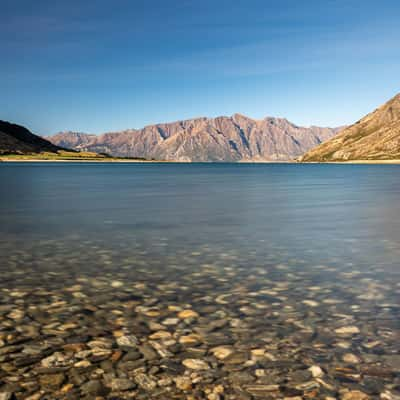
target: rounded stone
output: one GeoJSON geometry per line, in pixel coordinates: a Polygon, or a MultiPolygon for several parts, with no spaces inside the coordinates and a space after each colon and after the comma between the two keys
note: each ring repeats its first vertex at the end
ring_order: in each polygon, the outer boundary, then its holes
{"type": "Polygon", "coordinates": [[[178,317],[181,319],[194,318],[198,318],[199,316],[200,315],[196,312],[190,309],[188,309],[186,310],[181,311],[178,313],[178,317]]]}
{"type": "Polygon", "coordinates": [[[186,367],[190,369],[197,370],[206,370],[210,368],[209,364],[207,362],[197,359],[186,359],[182,361],[182,364],[186,367]]]}

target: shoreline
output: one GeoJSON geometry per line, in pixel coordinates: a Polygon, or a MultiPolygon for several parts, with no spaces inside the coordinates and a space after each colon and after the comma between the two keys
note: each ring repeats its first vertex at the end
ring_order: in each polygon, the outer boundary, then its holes
{"type": "Polygon", "coordinates": [[[306,162],[299,161],[295,163],[302,164],[390,164],[394,165],[395,164],[400,164],[400,159],[395,159],[391,160],[359,160],[339,161],[304,161],[306,162]]]}
{"type": "Polygon", "coordinates": [[[156,160],[110,157],[98,157],[92,156],[72,157],[66,154],[55,157],[42,157],[34,155],[0,155],[0,162],[20,163],[31,162],[40,163],[38,162],[50,163],[48,162],[63,163],[141,163],[164,163],[187,164],[304,164],[332,164],[377,165],[395,165],[400,164],[400,159],[374,160],[361,160],[331,161],[302,161],[294,159],[295,160],[251,160],[227,161],[198,161],[176,160],[156,160]]]}
{"type": "Polygon", "coordinates": [[[0,157],[0,162],[10,162],[14,163],[23,162],[21,163],[30,162],[45,162],[43,163],[53,162],[60,163],[58,162],[71,163],[83,163],[87,162],[92,163],[166,163],[171,161],[142,160],[135,160],[113,159],[109,160],[93,159],[94,160],[86,159],[79,160],[79,159],[74,160],[62,159],[9,159],[5,159],[0,157]]]}

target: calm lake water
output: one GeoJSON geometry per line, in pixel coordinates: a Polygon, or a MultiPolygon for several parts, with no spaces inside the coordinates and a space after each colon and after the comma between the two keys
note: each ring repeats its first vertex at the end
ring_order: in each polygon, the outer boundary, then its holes
{"type": "Polygon", "coordinates": [[[222,384],[226,399],[275,398],[292,395],[342,398],[344,393],[358,390],[373,398],[391,399],[400,392],[400,303],[400,165],[193,164],[1,163],[0,168],[0,364],[8,366],[0,371],[0,391],[11,391],[23,398],[34,393],[54,393],[69,382],[71,398],[85,398],[88,383],[97,382],[97,394],[108,396],[117,392],[121,398],[166,398],[185,398],[188,391],[202,399],[222,384]],[[65,345],[73,343],[91,351],[81,356],[91,365],[74,367],[79,357],[65,345]],[[64,367],[57,382],[48,385],[44,379],[43,368],[64,367]],[[129,389],[118,389],[109,381],[117,378],[133,382],[129,389]],[[188,389],[182,389],[175,379],[187,377],[193,381],[188,389]],[[135,346],[119,339],[135,336],[135,346]],[[223,346],[226,359],[214,349],[223,346]],[[95,354],[96,346],[103,349],[103,357],[95,354]],[[190,367],[188,360],[197,360],[200,365],[190,367]],[[81,383],[74,375],[75,368],[83,378],[81,383]],[[190,370],[199,375],[198,382],[190,374],[190,370]],[[47,361],[55,353],[61,359],[47,361]],[[89,346],[98,339],[105,344],[89,346]],[[94,365],[103,372],[94,375],[94,365]],[[191,310],[186,318],[181,310],[191,310]]]}

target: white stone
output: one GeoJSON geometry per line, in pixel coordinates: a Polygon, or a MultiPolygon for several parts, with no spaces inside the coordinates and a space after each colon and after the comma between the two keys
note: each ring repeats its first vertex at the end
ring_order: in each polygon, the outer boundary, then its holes
{"type": "Polygon", "coordinates": [[[316,365],[314,365],[310,367],[309,370],[314,378],[319,378],[323,376],[324,374],[323,370],[318,366],[316,365]]]}
{"type": "Polygon", "coordinates": [[[303,300],[302,303],[308,306],[312,307],[316,307],[320,304],[319,303],[313,300],[303,300]]]}

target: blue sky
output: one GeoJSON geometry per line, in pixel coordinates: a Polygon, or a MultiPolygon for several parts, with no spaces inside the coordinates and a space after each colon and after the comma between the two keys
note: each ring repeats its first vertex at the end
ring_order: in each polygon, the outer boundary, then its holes
{"type": "Polygon", "coordinates": [[[237,112],[256,118],[280,115],[299,125],[336,126],[353,122],[400,91],[400,2],[389,0],[374,1],[346,0],[230,0],[198,1],[180,0],[146,1],[124,0],[64,0],[1,0],[0,29],[1,60],[0,65],[0,118],[25,125],[36,133],[49,134],[62,130],[71,130],[99,133],[200,116],[232,115],[237,112]]]}

